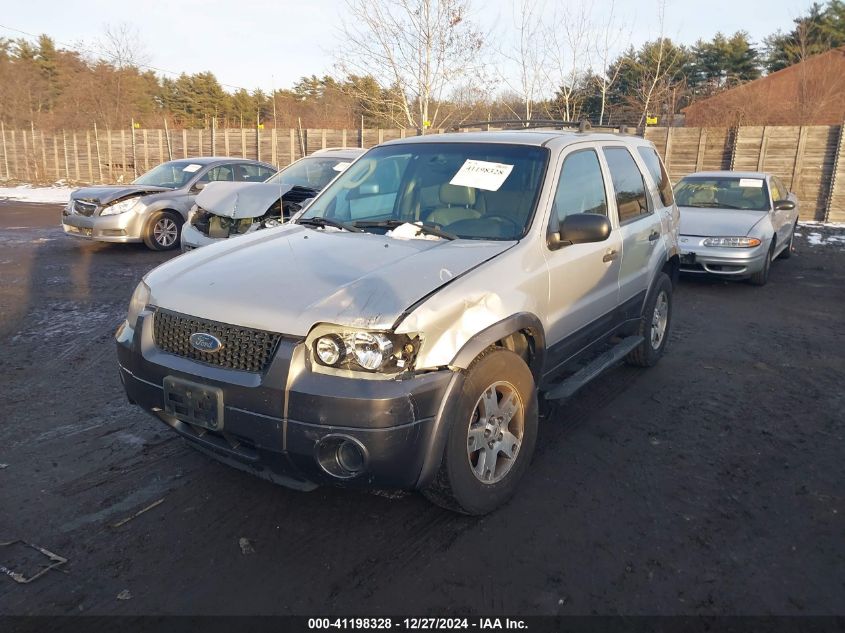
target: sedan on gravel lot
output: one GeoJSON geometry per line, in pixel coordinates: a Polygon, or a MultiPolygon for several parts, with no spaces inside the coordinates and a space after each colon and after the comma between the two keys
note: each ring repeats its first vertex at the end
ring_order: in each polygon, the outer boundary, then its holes
{"type": "Polygon", "coordinates": [[[680,223],[681,272],[716,275],[736,279],[748,279],[753,285],[764,285],[768,280],[772,261],[777,257],[790,258],[799,213],[797,197],[785,187],[777,177],[769,173],[717,171],[694,173],[683,178],[675,187],[674,195],[681,214],[680,223]]]}
{"type": "Polygon", "coordinates": [[[280,225],[286,221],[362,154],[366,150],[355,148],[331,148],[316,151],[309,156],[299,159],[262,183],[216,183],[198,195],[182,232],[181,243],[183,252],[224,239],[250,233],[256,230],[280,225]]]}
{"type": "Polygon", "coordinates": [[[220,181],[247,182],[262,182],[277,170],[272,165],[254,160],[216,157],[202,157],[167,162],[159,165],[138,178],[131,184],[87,187],[74,191],[62,215],[63,230],[69,235],[106,242],[143,242],[152,250],[168,250],[179,246],[181,229],[198,193],[209,183],[220,181]]]}

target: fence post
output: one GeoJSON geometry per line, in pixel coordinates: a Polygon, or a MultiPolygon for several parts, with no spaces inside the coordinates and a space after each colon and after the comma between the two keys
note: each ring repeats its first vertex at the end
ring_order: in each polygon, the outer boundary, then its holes
{"type": "Polygon", "coordinates": [[[94,123],[94,134],[96,154],[97,158],[98,174],[99,183],[103,184],[103,176],[101,156],[98,129],[95,121],[94,123]]]}
{"type": "Polygon", "coordinates": [[[2,144],[5,174],[6,180],[10,179],[9,165],[8,158],[6,141],[5,132],[5,127],[4,122],[0,121],[0,131],[2,131],[2,144]]]}
{"type": "Polygon", "coordinates": [[[360,119],[359,136],[359,148],[364,148],[364,118],[362,114],[360,119]]]}
{"type": "Polygon", "coordinates": [[[164,149],[163,136],[163,132],[160,128],[158,131],[158,163],[164,162],[164,149]]]}
{"type": "Polygon", "coordinates": [[[164,129],[167,146],[168,154],[168,160],[172,162],[173,158],[172,145],[170,133],[167,122],[167,118],[165,116],[163,119],[164,125],[164,129]]]}
{"type": "Polygon", "coordinates": [[[39,134],[40,138],[41,151],[42,161],[42,168],[45,180],[49,179],[47,176],[48,170],[47,163],[46,150],[46,146],[44,138],[44,134],[42,130],[39,134]]]}
{"type": "Polygon", "coordinates": [[[345,148],[347,147],[347,130],[344,128],[342,131],[342,147],[345,148]]]}
{"type": "Polygon", "coordinates": [[[258,117],[256,117],[255,135],[256,147],[256,154],[255,159],[261,161],[260,142],[260,125],[258,117]]]}
{"type": "Polygon", "coordinates": [[[321,149],[326,149],[327,145],[327,140],[326,129],[324,128],[322,129],[321,130],[321,149]]]}
{"type": "Polygon", "coordinates": [[[33,121],[31,121],[30,126],[32,142],[32,149],[33,165],[35,176],[36,181],[40,181],[40,177],[37,156],[37,147],[35,130],[33,121]]]}
{"type": "Polygon", "coordinates": [[[706,128],[702,127],[700,130],[698,148],[697,156],[696,161],[696,171],[702,171],[705,152],[706,147],[706,143],[707,137],[706,128]]]}
{"type": "Polygon", "coordinates": [[[769,126],[764,126],[761,140],[760,151],[758,158],[757,171],[762,171],[764,166],[764,161],[767,148],[769,132],[769,126]]]}
{"type": "Polygon", "coordinates": [[[77,133],[73,131],[73,144],[74,160],[76,181],[79,182],[81,178],[79,163],[79,157],[77,137],[77,133]]]}
{"type": "Polygon", "coordinates": [[[55,182],[61,179],[60,172],[59,160],[58,145],[58,138],[54,133],[53,138],[53,147],[55,174],[55,182]]]}
{"type": "Polygon", "coordinates": [[[797,191],[800,181],[800,167],[803,161],[807,137],[807,130],[806,126],[800,126],[799,131],[799,138],[794,159],[791,179],[789,187],[791,191],[797,191]]]}
{"type": "Polygon", "coordinates": [[[836,221],[840,222],[845,221],[845,122],[840,127],[839,132],[839,136],[830,183],[830,187],[827,198],[823,222],[836,221]]]}
{"type": "Polygon", "coordinates": [[[90,131],[86,130],[86,150],[88,166],[88,179],[90,184],[93,184],[94,180],[93,171],[93,163],[91,151],[90,131]]]}
{"type": "Polygon", "coordinates": [[[31,177],[28,158],[28,146],[26,134],[26,130],[21,130],[23,142],[24,168],[24,172],[26,176],[27,181],[31,181],[31,177]]]}
{"type": "Polygon", "coordinates": [[[18,165],[18,160],[16,142],[16,132],[13,128],[11,131],[11,143],[12,159],[13,169],[15,173],[15,178],[20,178],[20,173],[18,165]]]}
{"type": "Polygon", "coordinates": [[[144,168],[145,172],[149,170],[149,148],[148,135],[148,131],[146,128],[142,130],[142,134],[144,146],[144,168]]]}
{"type": "Polygon", "coordinates": [[[672,167],[671,164],[670,155],[672,144],[672,127],[668,127],[667,129],[665,146],[664,157],[664,161],[666,170],[671,172],[672,167]]]}
{"type": "Polygon", "coordinates": [[[229,133],[228,135],[229,129],[225,127],[224,132],[224,149],[226,157],[230,156],[230,150],[229,133]]]}
{"type": "Polygon", "coordinates": [[[289,165],[295,161],[295,133],[294,128],[289,128],[289,146],[290,156],[289,165]]]}
{"type": "Polygon", "coordinates": [[[65,169],[65,176],[68,181],[71,179],[69,168],[69,163],[68,148],[66,131],[63,128],[62,132],[63,146],[64,159],[65,169]]]}
{"type": "Polygon", "coordinates": [[[278,163],[277,146],[277,141],[276,130],[275,125],[272,129],[271,136],[271,162],[275,167],[278,163]]]}
{"type": "Polygon", "coordinates": [[[246,132],[245,128],[241,127],[241,157],[246,159],[246,132]]]}

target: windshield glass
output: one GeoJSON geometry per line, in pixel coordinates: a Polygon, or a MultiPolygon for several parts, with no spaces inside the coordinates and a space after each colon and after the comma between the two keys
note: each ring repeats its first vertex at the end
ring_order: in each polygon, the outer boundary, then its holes
{"type": "Polygon", "coordinates": [[[164,187],[172,189],[176,189],[185,185],[201,170],[203,166],[189,160],[180,160],[167,162],[159,165],[136,179],[133,184],[164,187]]]}
{"type": "Polygon", "coordinates": [[[404,222],[423,222],[461,238],[476,239],[510,240],[522,238],[529,226],[539,194],[548,158],[547,148],[509,144],[467,143],[411,143],[377,147],[366,154],[350,167],[306,210],[301,219],[322,218],[340,221],[372,230],[371,224],[389,225],[404,222]]]}
{"type": "Polygon", "coordinates": [[[265,182],[275,184],[288,184],[318,191],[322,190],[330,181],[351,164],[353,159],[334,157],[307,157],[299,160],[275,174],[265,182]]]}
{"type": "Polygon", "coordinates": [[[681,180],[676,187],[674,191],[676,203],[680,206],[703,208],[713,208],[769,211],[768,193],[764,178],[751,178],[727,177],[688,177],[681,180]]]}

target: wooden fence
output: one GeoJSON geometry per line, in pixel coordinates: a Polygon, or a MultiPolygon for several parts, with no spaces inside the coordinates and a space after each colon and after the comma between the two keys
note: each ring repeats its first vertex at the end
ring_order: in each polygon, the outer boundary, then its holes
{"type": "Polygon", "coordinates": [[[647,128],[645,137],[653,142],[663,157],[672,180],[676,181],[683,176],[695,171],[710,170],[764,171],[776,174],[799,197],[801,218],[805,220],[832,221],[845,222],[845,125],[839,126],[753,126],[734,128],[647,128]]]}
{"type": "MultiPolygon", "coordinates": [[[[139,129],[67,131],[47,134],[37,130],[8,130],[0,122],[0,180],[45,183],[64,181],[73,184],[128,182],[162,161],[193,156],[216,155],[257,158],[281,167],[323,147],[369,147],[384,141],[414,135],[414,130],[390,129],[268,129],[183,130],[139,129]]],[[[845,130],[844,126],[782,126],[723,128],[646,128],[645,137],[653,142],[663,157],[673,182],[692,171],[729,169],[774,172],[799,196],[802,219],[845,222],[845,130]]]]}

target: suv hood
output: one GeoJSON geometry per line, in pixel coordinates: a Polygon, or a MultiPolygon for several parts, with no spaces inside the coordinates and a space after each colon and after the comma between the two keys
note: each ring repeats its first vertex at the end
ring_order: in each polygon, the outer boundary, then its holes
{"type": "Polygon", "coordinates": [[[151,289],[151,303],[177,312],[227,323],[304,337],[314,324],[322,322],[355,327],[385,330],[392,328],[408,308],[453,279],[512,247],[516,242],[426,240],[420,239],[402,240],[375,234],[306,228],[299,225],[288,225],[243,236],[236,240],[225,240],[180,256],[151,271],[145,279],[151,289]]]}
{"type": "Polygon", "coordinates": [[[142,185],[119,185],[115,186],[100,186],[81,188],[71,193],[71,200],[81,200],[95,202],[102,205],[133,195],[144,195],[170,191],[174,190],[162,187],[142,185]]]}
{"type": "Polygon", "coordinates": [[[754,226],[767,216],[766,211],[748,211],[732,209],[680,207],[680,234],[691,236],[746,236],[754,226]]]}
{"type": "Polygon", "coordinates": [[[264,215],[271,206],[294,186],[289,184],[277,184],[238,182],[211,182],[198,195],[195,200],[196,204],[203,209],[213,214],[237,219],[258,217],[264,215]]]}

